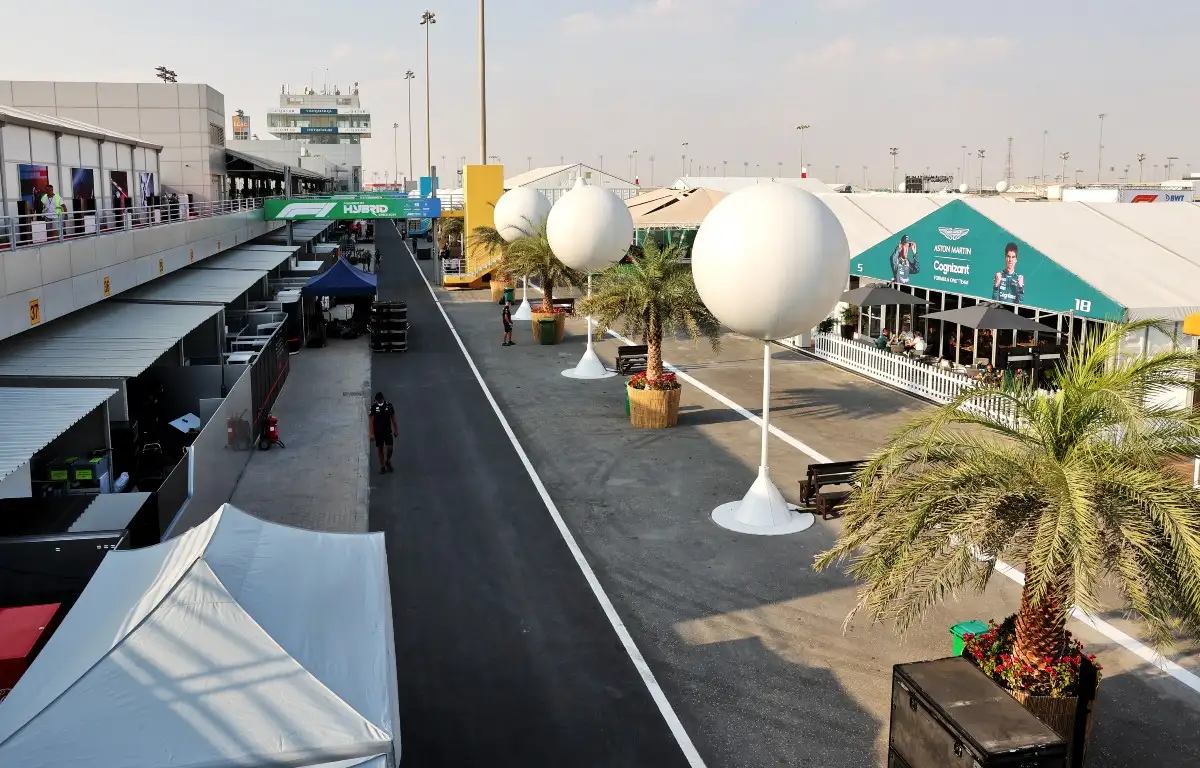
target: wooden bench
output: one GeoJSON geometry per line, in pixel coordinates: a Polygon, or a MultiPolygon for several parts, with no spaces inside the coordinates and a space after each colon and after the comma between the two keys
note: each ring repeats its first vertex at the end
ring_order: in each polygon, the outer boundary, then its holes
{"type": "Polygon", "coordinates": [[[551,304],[552,307],[562,309],[567,315],[574,315],[575,301],[574,297],[568,297],[564,298],[556,298],[552,299],[551,304]]]}
{"type": "Polygon", "coordinates": [[[801,481],[801,504],[806,505],[815,503],[817,513],[825,519],[837,514],[837,506],[849,496],[849,491],[824,490],[829,486],[848,485],[866,462],[860,460],[856,461],[833,462],[808,465],[806,480],[801,481]]]}
{"type": "Polygon", "coordinates": [[[648,345],[625,345],[618,347],[616,361],[617,373],[622,374],[630,372],[633,368],[639,364],[644,369],[646,365],[648,356],[648,345]]]}

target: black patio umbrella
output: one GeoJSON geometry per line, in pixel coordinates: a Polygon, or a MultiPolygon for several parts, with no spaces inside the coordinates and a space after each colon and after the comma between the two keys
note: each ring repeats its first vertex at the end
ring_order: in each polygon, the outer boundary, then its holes
{"type": "Polygon", "coordinates": [[[942,320],[975,329],[989,329],[1052,333],[1059,333],[1058,329],[1034,321],[1002,308],[984,304],[975,306],[932,313],[925,316],[926,320],[942,320]]]}
{"type": "Polygon", "coordinates": [[[850,290],[842,294],[840,301],[857,306],[909,305],[926,305],[930,303],[911,294],[902,292],[884,285],[869,285],[850,290]]]}

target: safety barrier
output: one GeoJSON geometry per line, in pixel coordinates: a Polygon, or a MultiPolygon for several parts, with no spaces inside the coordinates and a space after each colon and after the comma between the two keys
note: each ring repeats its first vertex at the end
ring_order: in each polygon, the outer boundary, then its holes
{"type": "Polygon", "coordinates": [[[236,198],[228,200],[206,202],[164,201],[146,206],[98,209],[82,211],[69,211],[60,217],[48,217],[42,213],[0,216],[0,251],[45,245],[49,243],[78,240],[120,231],[163,226],[184,221],[206,218],[262,208],[263,198],[236,198]]]}

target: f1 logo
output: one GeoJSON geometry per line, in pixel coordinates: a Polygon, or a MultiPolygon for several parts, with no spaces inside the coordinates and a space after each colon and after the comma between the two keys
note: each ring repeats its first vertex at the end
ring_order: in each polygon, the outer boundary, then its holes
{"type": "Polygon", "coordinates": [[[1157,194],[1138,194],[1131,199],[1130,203],[1151,203],[1156,201],[1160,195],[1157,194]]]}

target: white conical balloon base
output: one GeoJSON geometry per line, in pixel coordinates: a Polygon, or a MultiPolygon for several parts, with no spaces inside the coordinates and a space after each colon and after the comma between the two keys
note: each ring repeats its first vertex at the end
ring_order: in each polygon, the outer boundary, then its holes
{"type": "Polygon", "coordinates": [[[742,500],[721,505],[712,512],[712,518],[718,525],[736,532],[757,535],[783,535],[801,532],[812,526],[816,520],[811,513],[799,512],[797,507],[786,502],[772,480],[766,467],[760,467],[758,477],[742,500]]]}
{"type": "Polygon", "coordinates": [[[514,320],[519,320],[523,321],[532,319],[532,309],[530,303],[526,297],[512,316],[514,320]]]}
{"type": "Polygon", "coordinates": [[[575,368],[562,371],[563,376],[576,379],[601,379],[613,377],[616,373],[607,369],[594,351],[590,342],[583,356],[575,368]]]}

